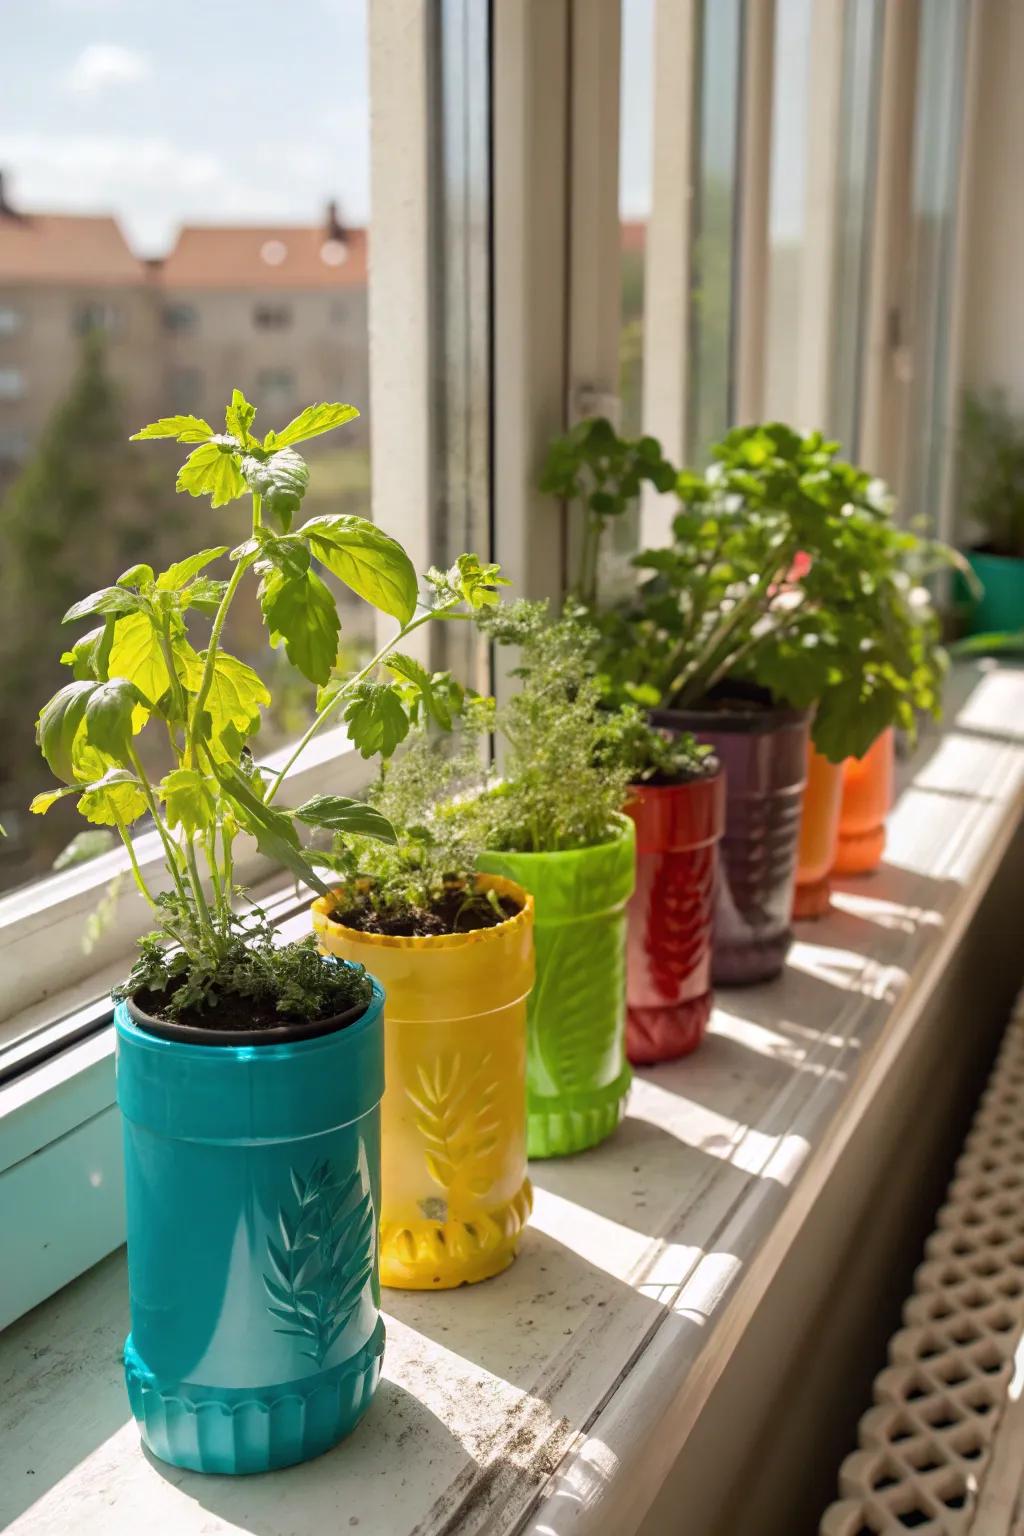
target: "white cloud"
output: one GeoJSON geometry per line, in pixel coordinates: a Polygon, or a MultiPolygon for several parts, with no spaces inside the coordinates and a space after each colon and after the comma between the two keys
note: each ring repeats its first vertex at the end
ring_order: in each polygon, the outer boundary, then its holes
{"type": "Polygon", "coordinates": [[[68,89],[79,96],[94,96],[114,87],[144,83],[153,76],[150,55],[115,44],[93,44],[84,48],[75,61],[66,78],[68,89]]]}

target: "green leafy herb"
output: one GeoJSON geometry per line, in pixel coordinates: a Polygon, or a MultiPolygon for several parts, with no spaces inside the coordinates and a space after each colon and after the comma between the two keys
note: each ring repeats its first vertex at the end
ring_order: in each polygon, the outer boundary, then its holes
{"type": "Polygon", "coordinates": [[[443,590],[431,579],[430,601],[418,604],[415,572],[400,545],[370,522],[350,515],[318,517],[294,533],[289,530],[309,482],[307,468],[292,444],[342,425],[358,414],[349,405],[319,405],[302,412],[282,433],[254,436],[255,407],[236,389],[226,412],[224,434],[192,415],[166,418],[143,429],[134,440],[173,439],[192,449],[178,475],[178,488],[220,506],[248,492],[252,504],[243,540],[231,554],[230,576],[215,574],[228,546],[208,547],[174,561],[157,575],[149,564],[134,564],[116,582],[73,605],[65,621],[101,620],[62,653],[74,677],[43,706],[37,722],[38,745],[61,786],[36,796],[30,809],[39,815],[71,795],[87,822],[115,829],[131,850],[131,826],[148,814],[161,840],[171,890],[151,891],[132,854],[132,871],[157,925],[125,990],[151,992],[169,1018],[201,1015],[229,997],[258,998],[287,1016],[321,1017],[334,1007],[351,973],[318,957],[310,945],[274,947],[261,925],[238,917],[233,848],[239,833],[249,833],[265,855],[323,894],[313,839],[331,838],[330,858],[341,859],[350,843],[395,842],[395,833],[383,811],[336,795],[317,795],[292,810],[275,803],[291,767],[320,729],[343,715],[362,754],[391,753],[424,709],[441,721],[454,695],[444,682],[411,676],[406,638],[430,620],[469,615],[494,592],[501,576],[471,556],[461,556],[443,590]],[[283,643],[288,660],[318,691],[315,720],[275,773],[255,767],[249,749],[272,693],[257,671],[221,646],[225,622],[243,583],[254,580],[270,639],[283,643]],[[396,635],[354,673],[339,672],[339,621],[336,598],[315,563],[398,623],[396,635]]]}
{"type": "Polygon", "coordinates": [[[815,433],[803,436],[780,422],[735,429],[712,449],[713,461],[705,473],[680,472],[675,487],[680,503],[669,546],[643,552],[633,561],[644,577],[633,598],[609,609],[594,608],[594,620],[601,630],[600,667],[608,699],[689,709],[701,705],[711,690],[738,680],[757,683],[795,707],[816,706],[812,731],[817,748],[834,761],[863,753],[880,730],[893,723],[913,732],[918,710],[938,714],[945,666],[937,620],[923,582],[930,571],[958,560],[954,552],[896,525],[886,488],[869,474],[837,458],[838,445],[815,433]]]}

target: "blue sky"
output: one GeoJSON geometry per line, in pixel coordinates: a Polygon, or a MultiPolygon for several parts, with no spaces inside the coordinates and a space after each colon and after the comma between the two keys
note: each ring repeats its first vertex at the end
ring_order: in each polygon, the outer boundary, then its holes
{"type": "Polygon", "coordinates": [[[3,91],[0,95],[0,165],[10,173],[13,197],[29,210],[116,211],[132,241],[145,255],[165,251],[180,220],[239,222],[266,220],[310,222],[321,213],[328,196],[336,196],[352,222],[366,220],[369,210],[366,0],[183,0],[46,0],[8,0],[3,6],[3,91]]]}
{"type": "MultiPolygon", "coordinates": [[[[369,217],[369,113],[366,46],[366,0],[302,0],[155,0],[2,0],[4,92],[0,96],[0,164],[11,176],[13,198],[27,209],[117,213],[135,248],[145,255],[165,252],[179,222],[312,222],[332,195],[353,223],[369,217]]],[[[626,217],[643,217],[650,207],[652,0],[623,0],[623,97],[620,204],[626,217]]],[[[775,231],[794,232],[802,211],[802,112],[808,0],[780,0],[781,92],[777,93],[775,130],[789,174],[774,179],[771,214],[775,231]]]]}

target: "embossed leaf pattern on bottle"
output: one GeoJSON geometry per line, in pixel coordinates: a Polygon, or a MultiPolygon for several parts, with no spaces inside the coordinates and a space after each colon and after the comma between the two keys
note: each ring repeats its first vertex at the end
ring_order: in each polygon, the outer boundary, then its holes
{"type": "Polygon", "coordinates": [[[609,1066],[609,1055],[622,1053],[621,1028],[624,1010],[624,916],[616,916],[552,929],[537,935],[537,980],[530,1002],[531,1024],[545,1069],[559,1092],[588,1091],[617,1076],[624,1062],[617,1059],[609,1066]]]}
{"type": "Polygon", "coordinates": [[[477,1198],[485,1195],[494,1183],[495,1170],[491,1162],[501,1134],[501,1122],[495,1108],[498,1086],[492,1055],[487,1053],[474,1064],[465,1060],[461,1051],[438,1055],[428,1067],[418,1063],[416,1086],[407,1088],[407,1094],[416,1111],[416,1125],[426,1145],[425,1160],[431,1179],[448,1194],[460,1187],[477,1198]]]}
{"type": "Polygon", "coordinates": [[[645,945],[653,984],[660,996],[670,1003],[678,999],[682,985],[706,954],[710,942],[713,908],[716,850],[712,844],[698,849],[666,853],[658,862],[656,880],[652,882],[646,917],[645,945]]]}
{"type": "Polygon", "coordinates": [[[355,1170],[342,1184],[328,1161],[315,1164],[305,1177],[295,1167],[289,1171],[294,1199],[280,1205],[278,1213],[278,1242],[268,1235],[267,1252],[270,1269],[262,1275],[271,1316],[286,1324],[274,1332],[303,1339],[308,1346],[298,1352],[321,1366],[353,1314],[374,1268],[374,1212],[370,1193],[363,1190],[361,1173],[355,1170]]]}

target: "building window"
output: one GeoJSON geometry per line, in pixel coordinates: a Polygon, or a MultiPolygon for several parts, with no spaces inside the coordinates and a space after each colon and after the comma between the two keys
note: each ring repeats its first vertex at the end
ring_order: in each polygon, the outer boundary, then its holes
{"type": "Polygon", "coordinates": [[[21,311],[11,306],[0,305],[0,336],[10,335],[14,334],[21,329],[23,319],[21,311]]]}
{"type": "Polygon", "coordinates": [[[173,303],[165,306],[163,313],[163,326],[166,331],[178,333],[194,331],[197,327],[199,318],[197,309],[193,305],[185,303],[173,303]]]}
{"type": "Polygon", "coordinates": [[[28,449],[28,439],[27,434],[24,430],[16,428],[0,428],[0,462],[5,464],[16,463],[26,456],[28,449]]]}
{"type": "Polygon", "coordinates": [[[0,371],[0,399],[9,401],[21,399],[25,393],[25,382],[23,373],[20,369],[12,367],[2,367],[0,371]]]}
{"type": "Polygon", "coordinates": [[[296,388],[295,374],[290,370],[278,368],[260,370],[257,379],[257,397],[264,401],[271,407],[291,404],[295,398],[296,388]]]}
{"type": "Polygon", "coordinates": [[[176,412],[194,412],[201,406],[203,391],[203,375],[200,369],[192,367],[173,369],[168,376],[168,398],[171,409],[176,412]]]}
{"type": "Polygon", "coordinates": [[[84,335],[96,332],[112,334],[121,329],[121,313],[119,307],[108,301],[89,301],[76,306],[73,319],[73,328],[77,334],[84,335]]]}
{"type": "Polygon", "coordinates": [[[347,324],[349,316],[348,307],[344,300],[336,300],[331,304],[330,318],[332,323],[339,326],[343,326],[347,324]]]}
{"type": "Polygon", "coordinates": [[[255,305],[253,312],[253,322],[256,329],[269,330],[283,330],[289,328],[292,323],[292,311],[290,306],[285,304],[268,304],[255,305]]]}

